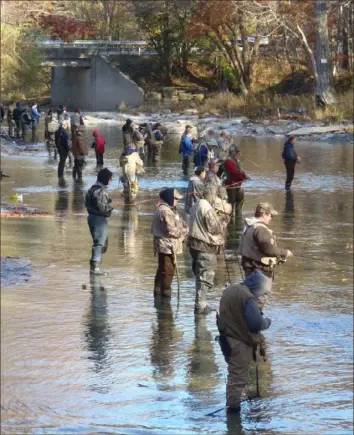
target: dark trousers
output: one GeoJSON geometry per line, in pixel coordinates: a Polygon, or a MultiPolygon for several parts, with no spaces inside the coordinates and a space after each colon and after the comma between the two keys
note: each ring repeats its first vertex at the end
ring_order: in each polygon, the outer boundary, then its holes
{"type": "Polygon", "coordinates": [[[242,212],[243,205],[244,201],[244,191],[242,187],[238,187],[235,185],[236,186],[232,186],[227,189],[228,202],[232,205],[233,211],[236,215],[240,215],[242,212]]]}
{"type": "Polygon", "coordinates": [[[285,186],[286,189],[290,189],[291,184],[294,178],[295,170],[296,160],[285,160],[285,164],[287,176],[285,186]]]}
{"type": "Polygon", "coordinates": [[[183,156],[182,167],[184,175],[185,174],[189,173],[188,172],[189,166],[189,156],[183,156]]]}
{"type": "Polygon", "coordinates": [[[76,175],[80,180],[82,177],[82,173],[85,162],[84,158],[83,158],[79,156],[74,158],[74,165],[72,175],[73,173],[73,178],[76,178],[76,175]]]}
{"type": "Polygon", "coordinates": [[[90,231],[93,241],[92,251],[91,262],[95,263],[98,265],[101,261],[102,255],[107,251],[108,247],[108,221],[106,217],[93,215],[88,215],[88,223],[90,231]]]}
{"type": "Polygon", "coordinates": [[[23,133],[22,124],[20,119],[16,119],[15,121],[16,129],[16,137],[19,138],[21,137],[21,133],[22,133],[22,137],[23,137],[23,133]]]}
{"type": "Polygon", "coordinates": [[[96,160],[97,166],[102,166],[104,165],[103,154],[105,153],[100,153],[96,151],[96,160]]]}
{"type": "Polygon", "coordinates": [[[174,258],[172,254],[168,254],[158,253],[158,267],[155,278],[154,291],[154,295],[156,296],[160,295],[168,297],[171,296],[171,286],[174,275],[175,269],[174,258]]]}
{"type": "Polygon", "coordinates": [[[68,153],[62,150],[59,150],[59,155],[58,172],[58,178],[63,177],[64,173],[66,158],[67,160],[68,153]]]}

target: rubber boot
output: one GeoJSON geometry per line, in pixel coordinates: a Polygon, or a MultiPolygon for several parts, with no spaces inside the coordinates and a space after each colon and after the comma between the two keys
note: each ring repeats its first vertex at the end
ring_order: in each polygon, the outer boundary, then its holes
{"type": "Polygon", "coordinates": [[[90,274],[92,275],[99,276],[103,276],[107,275],[106,273],[101,271],[99,267],[99,263],[98,262],[90,261],[90,274]]]}

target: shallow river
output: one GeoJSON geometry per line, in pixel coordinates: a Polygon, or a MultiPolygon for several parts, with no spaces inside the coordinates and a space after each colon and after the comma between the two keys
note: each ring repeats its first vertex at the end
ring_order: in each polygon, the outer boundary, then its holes
{"type": "MultiPolygon", "coordinates": [[[[116,209],[110,220],[110,246],[102,264],[109,276],[90,280],[88,269],[91,245],[82,195],[96,179],[93,155],[84,171],[84,184],[74,184],[68,167],[65,185],[58,186],[55,162],[48,159],[45,150],[32,154],[2,158],[2,170],[12,177],[2,181],[1,202],[9,203],[13,193],[22,193],[24,204],[57,214],[50,218],[3,219],[1,223],[1,255],[23,257],[32,261],[32,273],[19,283],[8,271],[3,271],[1,290],[1,433],[6,434],[185,434],[352,434],[353,364],[352,282],[353,228],[353,145],[298,142],[296,147],[304,162],[298,165],[292,193],[284,193],[284,169],[280,156],[283,142],[278,139],[240,139],[245,168],[253,179],[245,184],[246,201],[242,215],[251,216],[259,200],[271,201],[280,213],[271,224],[277,235],[278,244],[292,250],[296,256],[279,267],[273,291],[265,311],[273,320],[271,328],[265,332],[268,348],[268,361],[259,365],[261,397],[244,402],[240,417],[227,418],[225,411],[206,416],[224,405],[226,366],[215,338],[217,331],[213,314],[196,320],[193,313],[194,283],[188,252],[178,258],[181,283],[180,304],[177,308],[175,281],[172,303],[154,304],[153,281],[156,268],[150,231],[151,220],[159,190],[165,187],[178,187],[182,192],[188,183],[182,176],[177,140],[165,144],[160,164],[149,163],[141,180],[138,201],[150,200],[133,207],[116,209]]],[[[109,143],[105,164],[118,175],[118,151],[121,147],[121,139],[116,127],[99,126],[109,143]]],[[[215,307],[228,278],[224,258],[219,259],[215,287],[208,297],[215,307]]],[[[226,248],[227,257],[238,247],[242,221],[230,223],[226,248]]],[[[233,284],[241,280],[238,265],[230,262],[229,271],[233,284]]],[[[110,189],[114,201],[121,201],[117,175],[110,189]]],[[[250,367],[250,391],[255,390],[255,369],[250,367]]]]}

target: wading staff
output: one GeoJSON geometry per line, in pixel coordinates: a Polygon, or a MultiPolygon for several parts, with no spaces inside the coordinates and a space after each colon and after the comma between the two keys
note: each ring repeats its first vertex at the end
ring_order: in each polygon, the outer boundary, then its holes
{"type": "Polygon", "coordinates": [[[180,295],[180,281],[179,270],[177,260],[177,258],[174,250],[172,246],[173,257],[174,259],[175,268],[176,268],[177,286],[177,299],[178,305],[179,307],[180,295]]]}

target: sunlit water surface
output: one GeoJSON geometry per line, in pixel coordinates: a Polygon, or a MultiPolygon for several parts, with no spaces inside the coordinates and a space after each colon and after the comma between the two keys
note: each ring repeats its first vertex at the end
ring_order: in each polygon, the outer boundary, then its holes
{"type": "MultiPolygon", "coordinates": [[[[171,302],[153,303],[153,280],[156,268],[150,231],[151,220],[159,190],[166,187],[187,188],[187,179],[182,176],[177,137],[165,144],[160,163],[147,162],[146,172],[140,179],[139,206],[115,209],[109,222],[109,249],[102,263],[110,275],[90,280],[88,269],[91,246],[83,195],[97,177],[93,155],[85,168],[83,184],[75,184],[67,167],[65,184],[58,185],[55,162],[48,158],[45,150],[16,157],[2,157],[2,169],[12,177],[2,181],[1,202],[9,203],[11,194],[22,193],[24,204],[57,214],[51,218],[3,219],[1,223],[2,256],[24,257],[23,264],[28,267],[28,258],[33,263],[24,274],[27,280],[18,279],[18,269],[2,268],[1,303],[1,418],[3,434],[190,434],[352,434],[353,365],[352,282],[353,226],[353,146],[339,144],[299,142],[296,147],[304,162],[297,166],[293,192],[284,194],[284,169],[280,156],[283,142],[275,139],[240,139],[245,168],[253,179],[245,184],[246,201],[242,215],[251,216],[257,203],[263,200],[272,202],[279,213],[272,223],[279,245],[292,250],[296,256],[279,268],[266,314],[273,319],[272,327],[265,333],[268,347],[268,361],[259,365],[261,397],[244,403],[240,417],[227,417],[224,411],[206,416],[224,405],[227,368],[215,338],[217,331],[213,314],[197,320],[193,314],[194,283],[188,251],[178,258],[181,290],[179,307],[176,296],[176,281],[171,302]]],[[[118,127],[98,125],[109,143],[104,162],[116,175],[109,192],[115,201],[121,201],[118,161],[121,139],[118,127]]],[[[230,274],[233,284],[241,280],[238,263],[229,263],[227,273],[223,255],[219,260],[215,287],[208,297],[215,307],[230,274]]],[[[230,257],[239,244],[242,221],[230,223],[225,254],[230,257]]],[[[255,370],[250,369],[250,391],[255,390],[255,370]]]]}

